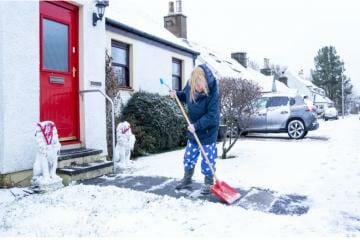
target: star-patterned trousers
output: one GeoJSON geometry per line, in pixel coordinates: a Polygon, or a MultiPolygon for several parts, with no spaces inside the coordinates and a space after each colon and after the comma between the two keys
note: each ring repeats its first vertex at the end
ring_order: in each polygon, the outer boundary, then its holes
{"type": "MultiPolygon", "coordinates": [[[[185,151],[183,164],[184,164],[185,171],[190,170],[194,168],[197,162],[198,156],[199,156],[201,151],[200,150],[199,146],[195,143],[188,141],[187,144],[185,151]]],[[[215,162],[217,158],[217,150],[216,143],[214,143],[207,145],[203,145],[203,147],[210,162],[214,170],[215,171],[216,171],[215,164],[215,162]]],[[[203,175],[208,176],[212,176],[212,173],[203,156],[202,158],[201,167],[201,171],[203,175]]]]}

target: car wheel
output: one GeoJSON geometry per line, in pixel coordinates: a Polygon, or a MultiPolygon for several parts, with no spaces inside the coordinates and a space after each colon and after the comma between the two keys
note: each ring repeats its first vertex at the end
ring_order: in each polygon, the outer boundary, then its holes
{"type": "Polygon", "coordinates": [[[325,121],[328,121],[328,118],[324,118],[325,121]]]}
{"type": "Polygon", "coordinates": [[[287,128],[289,137],[293,139],[300,139],[304,137],[305,135],[305,128],[303,122],[300,120],[295,119],[290,121],[287,128]]]}

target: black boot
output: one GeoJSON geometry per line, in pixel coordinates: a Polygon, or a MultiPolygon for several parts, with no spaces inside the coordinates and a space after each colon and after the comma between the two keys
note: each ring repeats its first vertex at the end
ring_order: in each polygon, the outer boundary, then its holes
{"type": "Polygon", "coordinates": [[[211,188],[214,183],[213,176],[205,176],[204,180],[204,184],[201,189],[201,194],[203,195],[207,195],[211,193],[211,188]]]}
{"type": "Polygon", "coordinates": [[[189,170],[185,170],[183,179],[179,182],[179,184],[174,188],[177,190],[187,189],[191,189],[192,177],[194,173],[194,170],[195,168],[189,170]]]}

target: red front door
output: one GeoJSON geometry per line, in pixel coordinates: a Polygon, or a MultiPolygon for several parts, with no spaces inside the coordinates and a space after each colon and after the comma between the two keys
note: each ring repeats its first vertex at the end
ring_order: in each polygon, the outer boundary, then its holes
{"type": "Polygon", "coordinates": [[[71,4],[64,2],[57,1],[50,2],[40,1],[40,121],[48,120],[53,121],[57,127],[60,139],[64,143],[79,142],[79,97],[78,90],[79,86],[78,69],[78,8],[71,4]]]}

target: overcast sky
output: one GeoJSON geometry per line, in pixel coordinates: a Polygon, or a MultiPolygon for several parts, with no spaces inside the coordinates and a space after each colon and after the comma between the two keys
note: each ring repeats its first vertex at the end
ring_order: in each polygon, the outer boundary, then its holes
{"type": "MultiPolygon", "coordinates": [[[[357,90],[360,94],[360,13],[360,3],[356,0],[229,0],[182,0],[183,12],[187,17],[188,31],[188,39],[199,43],[215,50],[229,55],[234,51],[246,51],[250,59],[257,61],[262,68],[264,57],[269,58],[271,63],[285,65],[297,72],[302,68],[308,75],[310,69],[314,67],[314,58],[321,47],[330,45],[335,46],[338,53],[345,63],[346,73],[351,79],[357,90]]],[[[168,0],[113,0],[139,8],[144,12],[148,12],[154,20],[162,22],[164,17],[168,12],[168,0]]]]}

